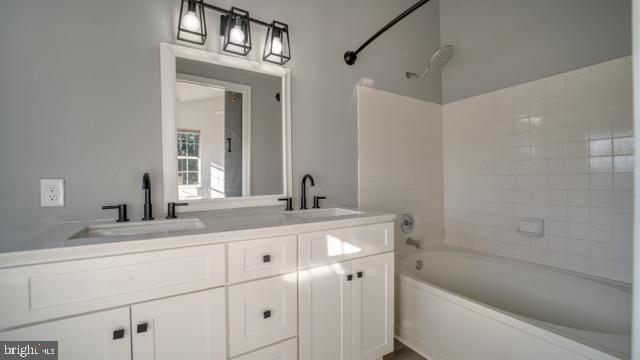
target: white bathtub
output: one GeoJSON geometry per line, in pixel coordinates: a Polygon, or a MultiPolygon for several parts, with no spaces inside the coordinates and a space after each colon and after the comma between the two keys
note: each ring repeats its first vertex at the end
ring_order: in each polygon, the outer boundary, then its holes
{"type": "Polygon", "coordinates": [[[631,290],[628,285],[554,268],[506,258],[478,253],[448,246],[439,246],[425,251],[405,256],[399,260],[396,281],[396,337],[407,345],[431,360],[468,360],[529,359],[533,360],[572,359],[630,359],[631,290]],[[415,269],[418,259],[424,264],[421,270],[415,269]]]}

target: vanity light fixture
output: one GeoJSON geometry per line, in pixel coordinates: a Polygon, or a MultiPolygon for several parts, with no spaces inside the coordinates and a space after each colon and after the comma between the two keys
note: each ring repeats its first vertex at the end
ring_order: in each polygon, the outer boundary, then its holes
{"type": "Polygon", "coordinates": [[[284,64],[290,60],[290,47],[288,25],[274,20],[268,30],[264,50],[263,60],[281,65],[284,64]]]}
{"type": "Polygon", "coordinates": [[[223,50],[232,53],[245,56],[249,53],[252,47],[251,37],[249,12],[235,7],[232,7],[229,14],[224,14],[220,16],[221,33],[224,37],[223,50]]]}
{"type": "Polygon", "coordinates": [[[250,24],[254,23],[268,28],[264,51],[262,60],[282,65],[291,59],[290,50],[289,29],[287,24],[275,20],[270,23],[250,17],[248,11],[234,7],[229,10],[207,3],[202,0],[181,0],[179,17],[177,39],[204,46],[207,36],[207,32],[204,8],[220,12],[220,36],[223,36],[223,51],[245,56],[252,50],[252,44],[250,24]]]}
{"type": "Polygon", "coordinates": [[[181,0],[180,12],[179,17],[177,38],[180,40],[200,45],[204,44],[207,36],[206,21],[204,11],[204,5],[203,0],[181,0]]]}

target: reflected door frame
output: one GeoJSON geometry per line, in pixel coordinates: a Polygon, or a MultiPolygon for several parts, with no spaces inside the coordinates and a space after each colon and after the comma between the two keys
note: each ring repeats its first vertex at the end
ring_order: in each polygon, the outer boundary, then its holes
{"type": "Polygon", "coordinates": [[[242,180],[242,193],[243,197],[249,196],[251,184],[251,143],[250,139],[251,135],[251,88],[250,86],[192,75],[179,73],[176,76],[176,81],[217,88],[226,91],[241,93],[243,97],[242,104],[242,169],[243,173],[242,180]]]}
{"type": "Polygon", "coordinates": [[[272,206],[279,205],[278,198],[293,196],[292,177],[291,126],[291,97],[290,70],[284,67],[264,62],[254,61],[243,58],[211,52],[196,48],[167,43],[160,43],[160,75],[161,97],[162,143],[163,173],[163,197],[164,203],[178,201],[176,149],[176,110],[177,106],[176,91],[176,58],[187,59],[275,76],[281,79],[282,149],[282,191],[278,194],[189,201],[188,209],[180,208],[175,211],[195,211],[262,206],[272,206]]]}

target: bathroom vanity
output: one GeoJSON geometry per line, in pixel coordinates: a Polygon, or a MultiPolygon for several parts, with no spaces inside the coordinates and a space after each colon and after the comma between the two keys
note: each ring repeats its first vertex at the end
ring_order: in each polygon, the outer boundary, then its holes
{"type": "Polygon", "coordinates": [[[53,230],[39,242],[33,241],[17,251],[0,254],[0,340],[58,340],[61,359],[166,359],[215,360],[219,359],[274,360],[378,359],[393,349],[394,215],[343,209],[327,209],[285,212],[279,206],[193,213],[176,222],[200,222],[197,228],[167,231],[167,221],[158,221],[158,233],[151,224],[141,231],[125,232],[124,227],[135,228],[138,224],[64,224],[53,230]],[[88,231],[105,228],[121,230],[113,233],[88,231]]]}

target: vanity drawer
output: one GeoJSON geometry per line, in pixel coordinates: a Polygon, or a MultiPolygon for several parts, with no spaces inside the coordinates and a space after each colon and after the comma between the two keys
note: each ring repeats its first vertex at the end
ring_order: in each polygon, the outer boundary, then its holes
{"type": "Polygon", "coordinates": [[[289,340],[270,346],[236,358],[234,360],[298,360],[297,347],[297,339],[294,338],[289,340]]]}
{"type": "Polygon", "coordinates": [[[349,228],[344,228],[299,234],[300,262],[300,267],[305,268],[344,261],[350,259],[362,257],[389,251],[393,251],[394,245],[394,223],[387,223],[368,225],[349,228]]]}
{"type": "Polygon", "coordinates": [[[297,273],[291,273],[276,277],[232,286],[228,288],[229,334],[229,354],[232,357],[297,335],[297,273]]]}
{"type": "Polygon", "coordinates": [[[0,270],[0,304],[0,329],[43,320],[139,302],[224,285],[225,281],[225,244],[212,245],[71,261],[0,270]]]}
{"type": "Polygon", "coordinates": [[[292,272],[297,270],[297,239],[296,235],[284,236],[228,243],[228,269],[229,283],[236,283],[261,278],[292,272]]]}

